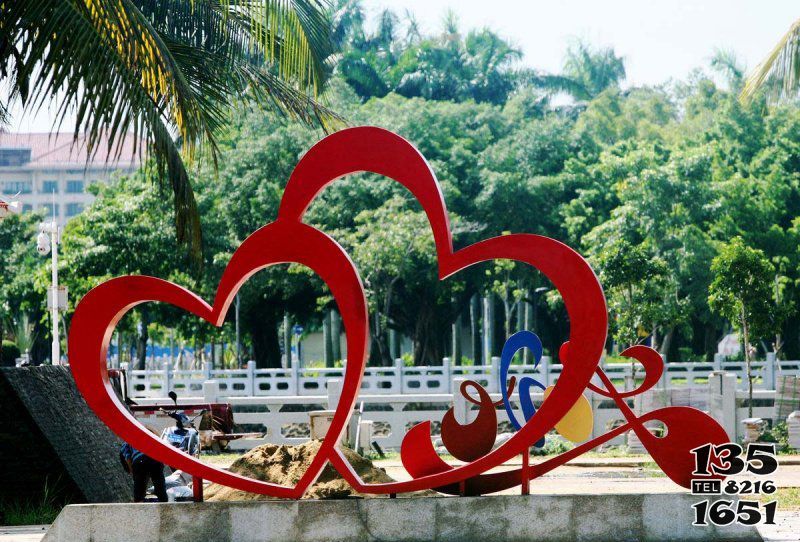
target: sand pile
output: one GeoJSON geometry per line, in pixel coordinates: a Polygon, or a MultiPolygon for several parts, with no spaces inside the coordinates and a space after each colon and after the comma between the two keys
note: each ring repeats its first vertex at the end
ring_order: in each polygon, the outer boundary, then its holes
{"type": "MultiPolygon", "coordinates": [[[[301,445],[295,446],[267,444],[252,449],[234,462],[229,470],[240,475],[267,482],[288,486],[296,484],[317,454],[321,444],[319,440],[312,440],[301,445]]],[[[329,463],[303,497],[309,499],[332,499],[358,495],[368,497],[374,495],[361,495],[354,491],[329,463]]],[[[385,470],[375,466],[372,462],[348,448],[342,448],[345,457],[365,483],[381,483],[395,481],[386,474],[385,470]]],[[[271,498],[263,495],[254,494],[212,483],[205,491],[206,501],[265,500],[271,498]]]]}

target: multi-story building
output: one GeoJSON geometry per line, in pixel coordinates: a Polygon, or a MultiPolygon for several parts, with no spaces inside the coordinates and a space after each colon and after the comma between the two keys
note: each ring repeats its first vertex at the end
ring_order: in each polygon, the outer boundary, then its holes
{"type": "Polygon", "coordinates": [[[48,134],[44,133],[0,133],[0,196],[3,200],[16,199],[20,201],[23,212],[42,209],[51,217],[55,206],[55,214],[59,224],[63,225],[71,218],[80,213],[94,198],[86,189],[90,184],[107,181],[114,172],[131,172],[140,166],[139,146],[135,146],[133,136],[127,137],[118,156],[113,148],[111,154],[104,144],[90,158],[83,136],[75,142],[71,133],[48,134]]]}

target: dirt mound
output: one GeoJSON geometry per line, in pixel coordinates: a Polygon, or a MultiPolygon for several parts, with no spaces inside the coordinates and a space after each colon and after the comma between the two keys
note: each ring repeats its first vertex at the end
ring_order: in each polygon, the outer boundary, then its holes
{"type": "MultiPolygon", "coordinates": [[[[312,440],[301,445],[295,446],[267,444],[252,449],[234,462],[229,470],[240,475],[267,482],[288,486],[296,484],[316,456],[321,444],[320,440],[312,440]]],[[[358,496],[368,497],[373,495],[362,495],[353,490],[329,463],[303,497],[309,499],[331,499],[358,496]]],[[[371,461],[348,448],[341,448],[346,458],[363,481],[369,483],[381,483],[395,481],[386,474],[385,470],[375,466],[371,461]]],[[[266,500],[271,497],[250,493],[212,483],[205,491],[206,501],[266,500]]]]}

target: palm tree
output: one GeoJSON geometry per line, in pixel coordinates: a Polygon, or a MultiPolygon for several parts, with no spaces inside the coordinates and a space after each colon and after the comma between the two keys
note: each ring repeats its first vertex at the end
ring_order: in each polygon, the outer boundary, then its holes
{"type": "Polygon", "coordinates": [[[10,101],[19,99],[27,112],[52,101],[58,104],[54,130],[59,128],[68,114],[75,112],[74,137],[84,131],[90,156],[95,155],[101,141],[107,141],[111,159],[119,156],[128,131],[145,145],[136,151],[153,157],[160,182],[169,185],[174,196],[177,235],[197,258],[202,243],[197,208],[186,165],[205,148],[216,163],[217,151],[215,135],[227,123],[228,104],[242,99],[329,129],[339,118],[317,101],[330,70],[326,62],[332,54],[329,13],[323,0],[18,0],[0,3],[0,76],[10,89],[9,102],[0,103],[0,112],[7,111],[10,101]]]}
{"type": "Polygon", "coordinates": [[[609,87],[617,87],[626,77],[624,58],[617,56],[613,48],[595,48],[583,41],[576,41],[569,46],[566,53],[562,73],[557,75],[542,73],[532,70],[521,71],[520,76],[531,86],[554,93],[563,92],[568,94],[578,102],[588,102],[609,87]]]}
{"type": "Polygon", "coordinates": [[[593,49],[589,44],[579,40],[568,48],[563,71],[563,75],[572,81],[573,85],[570,91],[577,100],[589,100],[595,97],[608,87],[617,86],[625,79],[626,73],[623,58],[617,56],[612,48],[593,49]]]}
{"type": "Polygon", "coordinates": [[[509,76],[513,71],[513,65],[522,59],[522,51],[513,47],[507,42],[486,28],[480,31],[472,31],[467,35],[464,44],[466,54],[465,63],[472,74],[472,97],[478,102],[504,103],[514,87],[515,81],[509,76]]]}
{"type": "Polygon", "coordinates": [[[741,101],[749,101],[762,89],[766,91],[768,98],[778,100],[795,97],[800,89],[800,19],[793,23],[788,31],[779,41],[769,54],[755,69],[748,77],[740,95],[741,101]]]}
{"type": "Polygon", "coordinates": [[[746,71],[740,60],[732,50],[716,49],[710,61],[711,68],[717,73],[725,78],[730,90],[735,92],[741,90],[743,84],[746,71]]]}

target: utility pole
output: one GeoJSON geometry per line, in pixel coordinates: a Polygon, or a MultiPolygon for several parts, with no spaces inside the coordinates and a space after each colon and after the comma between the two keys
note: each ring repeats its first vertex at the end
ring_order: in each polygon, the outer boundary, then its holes
{"type": "Polygon", "coordinates": [[[47,304],[51,314],[52,333],[51,354],[51,362],[54,366],[60,364],[59,310],[66,309],[66,290],[59,289],[58,280],[58,245],[60,241],[60,229],[57,223],[55,208],[55,196],[52,207],[52,222],[40,224],[40,233],[37,239],[37,250],[41,255],[45,256],[49,253],[51,257],[51,286],[48,293],[47,304]]]}

